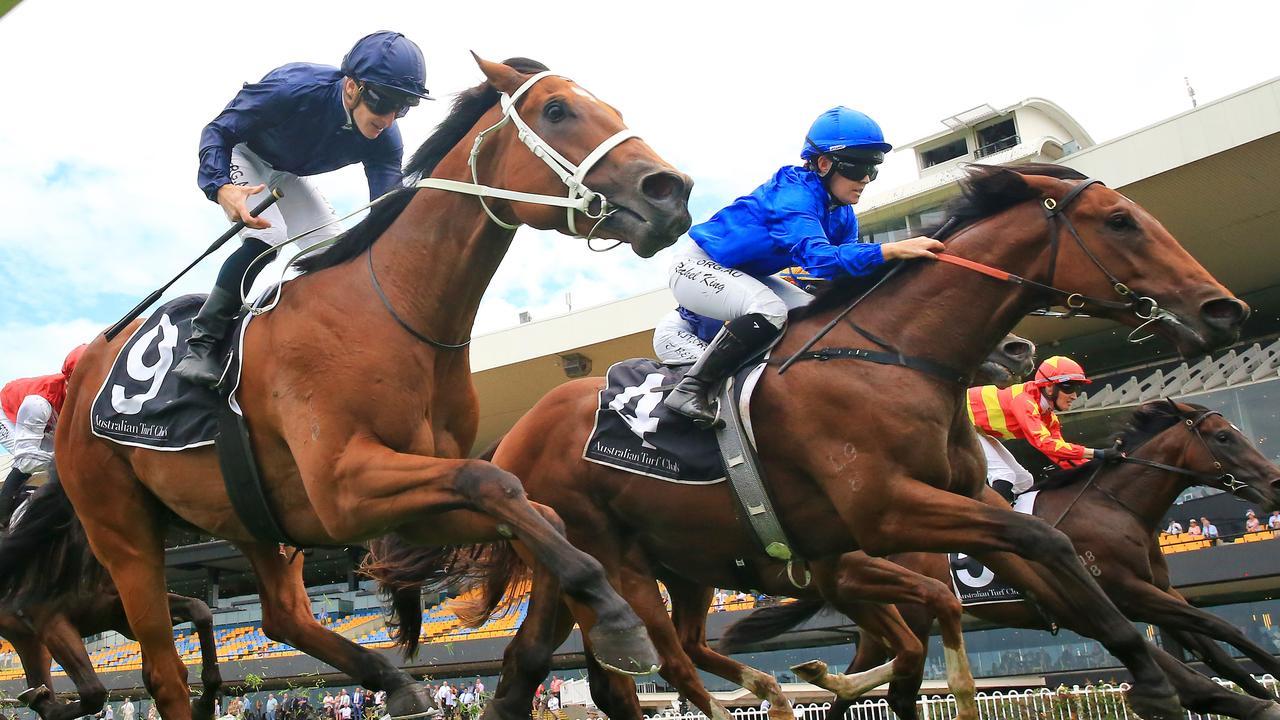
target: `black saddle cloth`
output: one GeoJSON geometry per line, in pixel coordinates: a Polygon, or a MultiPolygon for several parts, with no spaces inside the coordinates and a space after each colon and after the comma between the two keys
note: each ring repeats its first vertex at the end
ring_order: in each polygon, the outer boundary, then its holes
{"type": "Polygon", "coordinates": [[[726,476],[713,431],[696,428],[691,419],[667,409],[661,402],[684,374],[689,366],[671,367],[650,359],[638,358],[621,361],[611,366],[606,375],[606,383],[600,392],[595,425],[584,449],[583,457],[588,461],[672,482],[687,483],[708,483],[722,481],[726,476]]]}
{"type": "MultiPolygon", "coordinates": [[[[185,354],[192,330],[191,322],[205,300],[205,295],[194,294],[179,297],[158,308],[133,334],[123,346],[94,401],[91,414],[92,431],[96,435],[121,444],[164,450],[178,450],[212,444],[218,431],[217,415],[218,403],[227,401],[217,391],[181,380],[171,370],[185,354]]],[[[221,352],[224,359],[235,340],[224,343],[221,352]]]]}

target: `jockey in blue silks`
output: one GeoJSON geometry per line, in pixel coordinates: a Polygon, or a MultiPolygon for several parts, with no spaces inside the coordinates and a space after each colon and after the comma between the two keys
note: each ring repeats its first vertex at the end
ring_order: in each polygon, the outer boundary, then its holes
{"type": "Polygon", "coordinates": [[[311,63],[290,63],[271,71],[257,83],[246,84],[201,134],[198,184],[207,197],[221,206],[230,221],[243,221],[242,244],[225,261],[209,296],[194,319],[188,351],[173,371],[190,382],[215,387],[223,373],[215,351],[241,308],[241,285],[250,286],[262,265],[252,263],[270,247],[280,246],[293,235],[316,229],[297,242],[302,250],[342,232],[333,209],[306,177],[358,163],[364,165],[371,201],[401,185],[403,145],[396,121],[421,99],[431,99],[425,86],[425,60],[418,46],[399,32],[380,31],[360,39],[343,60],[341,68],[311,63]],[[282,199],[255,219],[249,209],[267,197],[267,185],[281,189],[282,199]]]}
{"type": "MultiPolygon", "coordinates": [[[[864,113],[842,106],[826,111],[812,124],[801,153],[804,166],[784,166],[768,181],[690,230],[691,241],[682,245],[672,265],[670,287],[684,311],[726,322],[664,402],[668,407],[705,425],[714,423],[716,415],[708,394],[728,373],[769,344],[783,328],[789,309],[809,303],[810,295],[773,274],[796,265],[821,278],[869,274],[888,260],[932,257],[944,248],[941,242],[922,236],[884,244],[858,243],[858,222],[851,206],[857,202],[867,184],[876,178],[885,153],[891,150],[878,124],[864,113]]],[[[699,340],[692,324],[681,337],[666,326],[689,320],[678,310],[659,325],[654,344],[699,340]]],[[[681,354],[663,347],[658,355],[673,358],[681,354]]]]}

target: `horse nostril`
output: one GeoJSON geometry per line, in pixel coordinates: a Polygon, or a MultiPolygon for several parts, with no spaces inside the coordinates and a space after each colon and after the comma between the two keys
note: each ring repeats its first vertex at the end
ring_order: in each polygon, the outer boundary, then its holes
{"type": "Polygon", "coordinates": [[[678,199],[685,193],[686,183],[680,175],[669,171],[658,171],[647,175],[641,180],[640,189],[643,195],[648,199],[656,203],[663,203],[678,199]]]}
{"type": "Polygon", "coordinates": [[[1030,342],[1020,340],[1018,341],[1010,341],[1004,344],[1003,351],[1009,357],[1020,360],[1030,357],[1034,351],[1030,342]]]}
{"type": "Polygon", "coordinates": [[[1248,305],[1236,299],[1223,297],[1204,302],[1200,309],[1202,319],[1210,326],[1223,329],[1234,329],[1240,326],[1249,315],[1248,305]]]}

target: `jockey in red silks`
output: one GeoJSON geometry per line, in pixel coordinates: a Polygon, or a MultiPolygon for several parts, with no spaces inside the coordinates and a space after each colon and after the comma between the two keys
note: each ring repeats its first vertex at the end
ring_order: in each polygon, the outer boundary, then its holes
{"type": "Polygon", "coordinates": [[[65,401],[67,382],[87,345],[79,345],[65,357],[61,372],[55,374],[14,380],[0,388],[0,444],[15,457],[13,465],[0,490],[0,525],[7,523],[25,483],[34,474],[46,469],[53,460],[53,437],[58,417],[65,401]]]}
{"type": "Polygon", "coordinates": [[[1078,362],[1063,356],[1054,356],[1041,363],[1032,381],[1002,389],[993,385],[970,388],[968,392],[968,411],[971,422],[976,426],[987,464],[987,483],[1009,501],[1031,487],[1034,479],[1031,473],[1022,467],[1000,441],[1015,438],[1025,440],[1061,468],[1075,467],[1093,458],[1104,459],[1112,450],[1092,449],[1068,442],[1062,437],[1060,422],[1055,412],[1069,410],[1083,385],[1091,382],[1078,362]]]}

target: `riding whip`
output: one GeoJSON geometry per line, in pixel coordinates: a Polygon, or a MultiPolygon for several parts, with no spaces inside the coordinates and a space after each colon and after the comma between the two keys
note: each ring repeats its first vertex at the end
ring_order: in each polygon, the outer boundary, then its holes
{"type": "MultiPolygon", "coordinates": [[[[109,342],[145,310],[159,299],[163,293],[196,265],[217,250],[245,227],[244,220],[235,223],[217,239],[198,257],[171,279],[144,299],[104,332],[106,338],[109,342]]],[[[268,197],[250,211],[250,217],[257,217],[283,196],[279,189],[271,189],[268,197]]]]}

